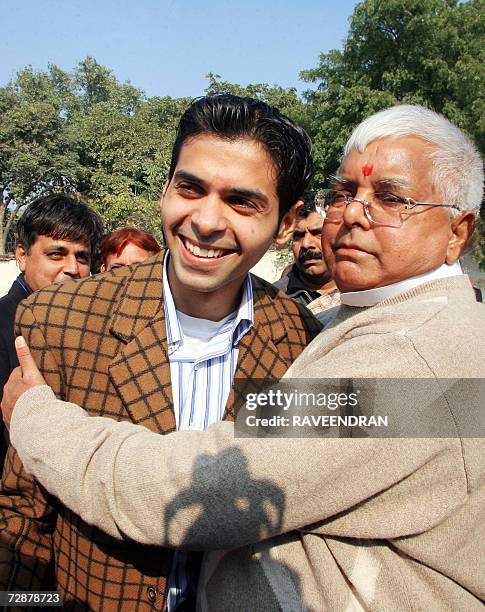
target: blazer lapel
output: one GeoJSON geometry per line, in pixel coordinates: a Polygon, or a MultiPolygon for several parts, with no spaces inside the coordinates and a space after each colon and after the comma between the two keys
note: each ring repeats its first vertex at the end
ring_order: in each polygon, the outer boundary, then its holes
{"type": "Polygon", "coordinates": [[[110,378],[122,400],[133,422],[144,426],[158,433],[167,433],[176,430],[176,424],[173,408],[169,361],[167,351],[167,339],[162,290],[162,280],[164,251],[156,257],[137,266],[127,281],[126,288],[111,322],[110,332],[124,343],[109,368],[110,378]]]}
{"type": "Polygon", "coordinates": [[[224,420],[234,420],[240,406],[244,403],[247,393],[256,392],[265,386],[263,382],[280,380],[288,369],[290,364],[287,357],[278,350],[277,346],[287,334],[285,326],[281,318],[281,314],[276,308],[273,301],[264,289],[253,275],[254,324],[247,334],[242,337],[239,346],[238,362],[233,387],[230,393],[224,416],[224,420]]]}

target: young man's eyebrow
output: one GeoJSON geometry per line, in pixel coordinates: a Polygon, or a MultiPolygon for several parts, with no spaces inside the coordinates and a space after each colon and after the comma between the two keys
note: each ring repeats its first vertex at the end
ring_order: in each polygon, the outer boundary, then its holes
{"type": "Polygon", "coordinates": [[[268,204],[268,197],[264,193],[259,190],[246,189],[242,188],[234,187],[228,190],[231,194],[235,194],[250,199],[257,200],[264,204],[268,204]]]}
{"type": "MultiPolygon", "coordinates": [[[[255,189],[249,189],[237,187],[230,187],[230,188],[223,190],[245,198],[257,200],[264,204],[268,204],[268,198],[262,191],[255,189]]],[[[206,185],[204,180],[184,170],[178,170],[174,175],[174,179],[191,181],[199,184],[203,186],[206,185]]]]}
{"type": "Polygon", "coordinates": [[[185,180],[202,184],[204,184],[204,181],[199,177],[188,172],[184,170],[180,170],[176,171],[173,178],[176,179],[181,180],[185,180]]]}

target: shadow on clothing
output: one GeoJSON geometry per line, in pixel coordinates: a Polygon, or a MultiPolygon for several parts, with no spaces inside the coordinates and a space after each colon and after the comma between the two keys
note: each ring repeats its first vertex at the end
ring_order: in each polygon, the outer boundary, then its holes
{"type": "Polygon", "coordinates": [[[301,602],[300,580],[293,570],[268,555],[266,551],[259,552],[259,542],[281,533],[286,502],[284,492],[269,479],[253,479],[247,468],[247,461],[239,448],[229,448],[215,455],[202,455],[195,462],[190,485],[178,496],[166,510],[164,520],[168,535],[175,528],[182,530],[186,511],[197,512],[197,517],[185,532],[182,548],[205,552],[200,580],[208,587],[199,599],[199,609],[204,610],[223,610],[230,612],[254,611],[274,612],[282,610],[302,611],[306,609],[301,602]],[[245,593],[244,601],[237,600],[234,587],[235,581],[239,584],[236,591],[245,593]],[[290,593],[290,607],[283,607],[279,601],[281,594],[287,602],[290,593]]]}

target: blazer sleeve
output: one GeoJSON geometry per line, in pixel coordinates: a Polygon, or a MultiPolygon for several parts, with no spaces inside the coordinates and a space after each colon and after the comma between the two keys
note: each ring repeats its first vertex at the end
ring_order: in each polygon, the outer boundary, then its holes
{"type": "Polygon", "coordinates": [[[468,492],[459,439],[282,439],[234,438],[234,424],[223,422],[215,423],[206,432],[186,431],[160,436],[140,426],[99,417],[90,417],[78,406],[57,400],[47,385],[28,390],[18,401],[12,418],[11,437],[26,465],[54,495],[89,523],[120,539],[126,537],[142,543],[197,550],[234,549],[294,530],[347,537],[388,539],[421,533],[440,523],[462,504],[468,492]],[[38,428],[38,435],[30,434],[34,427],[38,428]]]}
{"type": "MultiPolygon", "coordinates": [[[[0,590],[37,590],[51,586],[48,582],[52,551],[51,539],[56,519],[56,512],[52,504],[52,498],[25,468],[14,448],[10,444],[5,462],[0,495],[0,590]]],[[[44,376],[56,393],[61,394],[60,378],[55,360],[47,348],[42,334],[28,305],[18,305],[17,316],[16,334],[22,334],[30,345],[32,353],[44,376]]],[[[35,427],[32,435],[38,435],[35,427]]]]}

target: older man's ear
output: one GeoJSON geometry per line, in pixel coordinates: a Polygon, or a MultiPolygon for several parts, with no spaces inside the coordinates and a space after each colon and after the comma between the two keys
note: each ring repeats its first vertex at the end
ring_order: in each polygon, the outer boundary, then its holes
{"type": "Polygon", "coordinates": [[[296,224],[296,219],[298,211],[303,207],[304,203],[302,200],[298,200],[283,217],[280,223],[277,234],[275,235],[274,242],[279,248],[283,248],[287,246],[292,237],[293,232],[296,224]]]}
{"type": "Polygon", "coordinates": [[[450,265],[454,263],[463,253],[467,245],[471,240],[474,228],[475,220],[475,214],[470,211],[462,213],[452,220],[451,225],[451,234],[447,250],[446,259],[446,263],[450,265]]]}

